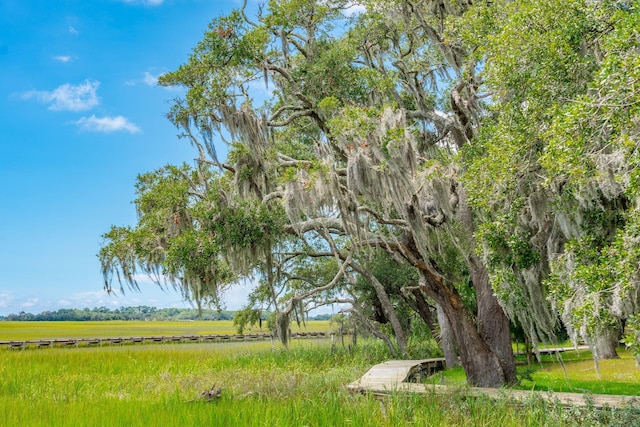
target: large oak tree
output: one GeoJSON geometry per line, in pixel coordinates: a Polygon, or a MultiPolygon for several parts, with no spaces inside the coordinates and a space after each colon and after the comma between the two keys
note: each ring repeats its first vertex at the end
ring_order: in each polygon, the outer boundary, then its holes
{"type": "MultiPolygon", "coordinates": [[[[419,282],[409,290],[433,299],[449,322],[470,384],[496,387],[516,380],[508,321],[490,281],[490,270],[503,304],[534,333],[549,332],[554,318],[541,285],[553,262],[577,284],[580,270],[562,268],[566,242],[597,237],[607,249],[619,240],[628,272],[635,256],[630,244],[633,234],[633,210],[616,219],[621,206],[637,199],[623,192],[635,190],[633,168],[622,169],[631,184],[614,194],[609,187],[591,193],[601,174],[576,176],[576,160],[568,156],[557,173],[550,161],[556,153],[572,153],[563,147],[585,128],[578,119],[590,109],[603,114],[591,132],[602,134],[605,124],[617,119],[608,139],[585,139],[594,171],[607,170],[597,153],[635,155],[635,91],[607,93],[606,78],[613,75],[633,86],[633,66],[587,55],[620,51],[633,52],[634,46],[625,46],[621,36],[609,37],[607,19],[589,14],[599,12],[599,2],[576,2],[576,8],[564,8],[553,2],[539,2],[530,7],[557,6],[555,15],[532,10],[518,2],[412,1],[361,1],[367,10],[349,17],[354,7],[347,1],[294,0],[269,3],[259,16],[249,17],[241,10],[215,20],[184,66],[160,78],[161,84],[185,87],[186,96],[175,101],[169,117],[198,151],[197,180],[191,176],[190,195],[205,212],[190,222],[180,245],[161,240],[181,224],[184,215],[168,210],[151,234],[163,250],[155,253],[143,234],[127,241],[114,231],[102,257],[106,272],[126,272],[140,263],[150,272],[160,265],[181,282],[200,292],[206,283],[224,284],[256,267],[261,270],[267,297],[279,306],[281,326],[302,302],[324,297],[329,302],[358,275],[366,279],[394,329],[398,347],[402,352],[404,330],[386,290],[367,265],[376,251],[385,250],[398,264],[408,264],[416,270],[419,282]],[[282,268],[292,260],[306,257],[331,260],[321,283],[299,273],[313,268],[282,268]],[[598,220],[595,234],[576,215],[594,211],[613,214],[598,220]],[[578,204],[559,204],[568,188],[581,195],[578,204]],[[506,40],[519,32],[528,37],[518,46],[506,40]],[[215,268],[195,262],[202,255],[216,261],[215,268]],[[620,150],[609,151],[611,141],[620,141],[620,150]],[[479,237],[485,249],[481,258],[475,238],[479,237]],[[519,296],[535,305],[515,305],[519,296]],[[598,51],[590,41],[609,48],[598,51]],[[616,104],[626,115],[607,107],[616,104]],[[476,298],[466,298],[470,286],[476,298]]],[[[635,6],[627,2],[611,15],[625,21],[635,6]]]]}

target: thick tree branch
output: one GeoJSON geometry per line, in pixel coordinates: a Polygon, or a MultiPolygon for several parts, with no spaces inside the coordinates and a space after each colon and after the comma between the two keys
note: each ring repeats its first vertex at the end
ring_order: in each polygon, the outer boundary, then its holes
{"type": "Polygon", "coordinates": [[[305,109],[300,111],[299,111],[290,115],[285,119],[281,121],[277,121],[269,120],[267,123],[268,126],[275,127],[282,127],[287,126],[294,122],[297,119],[303,117],[312,117],[313,111],[309,109],[305,109]]]}
{"type": "Polygon", "coordinates": [[[312,162],[311,161],[303,160],[298,160],[285,155],[281,153],[278,153],[277,157],[279,165],[287,167],[288,166],[311,166],[312,162]]]}
{"type": "Polygon", "coordinates": [[[318,218],[287,225],[285,227],[285,231],[295,234],[303,234],[310,231],[318,231],[322,229],[326,229],[339,234],[344,234],[344,228],[343,223],[340,219],[330,218],[318,218]]]}
{"type": "Polygon", "coordinates": [[[375,218],[377,222],[381,224],[392,225],[403,227],[407,227],[407,222],[401,219],[386,219],[380,214],[376,211],[369,207],[361,205],[357,207],[358,212],[364,212],[370,214],[375,218]]]}
{"type": "Polygon", "coordinates": [[[390,351],[394,357],[398,356],[398,352],[396,348],[389,337],[378,329],[374,325],[370,320],[354,307],[342,310],[340,311],[344,313],[349,313],[355,316],[359,322],[363,325],[377,338],[383,340],[388,347],[390,351]]]}
{"type": "Polygon", "coordinates": [[[283,312],[284,315],[289,315],[294,309],[296,304],[300,301],[324,291],[330,290],[339,284],[346,271],[347,267],[349,266],[352,261],[352,253],[350,252],[341,266],[339,270],[331,281],[327,284],[323,286],[318,287],[309,291],[293,296],[289,301],[287,307],[283,312]]]}

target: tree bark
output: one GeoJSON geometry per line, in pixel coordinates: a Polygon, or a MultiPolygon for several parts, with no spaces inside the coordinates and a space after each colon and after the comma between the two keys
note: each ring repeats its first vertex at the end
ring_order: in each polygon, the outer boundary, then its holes
{"type": "MultiPolygon", "coordinates": [[[[476,326],[475,320],[464,303],[460,295],[454,287],[445,285],[439,276],[432,274],[426,269],[420,271],[425,277],[425,292],[440,305],[452,328],[455,340],[459,347],[460,360],[467,377],[467,383],[471,386],[497,388],[503,386],[511,381],[509,368],[504,368],[494,349],[488,343],[495,344],[501,340],[488,340],[482,336],[476,326]]],[[[494,332],[493,329],[486,332],[494,332]]]]}
{"type": "Polygon", "coordinates": [[[619,343],[619,329],[614,327],[610,328],[599,330],[599,333],[591,339],[594,356],[598,360],[619,358],[617,351],[618,341],[619,343]]]}
{"type": "Polygon", "coordinates": [[[390,338],[384,333],[378,329],[371,322],[367,317],[363,315],[355,308],[352,308],[344,311],[344,312],[348,312],[353,314],[365,327],[371,334],[385,342],[391,353],[395,357],[397,356],[398,352],[396,348],[390,338]]]}
{"type": "Polygon", "coordinates": [[[505,380],[507,384],[513,384],[517,381],[515,364],[511,337],[511,333],[509,321],[493,292],[486,270],[476,255],[471,255],[471,274],[473,283],[476,290],[477,314],[477,326],[480,334],[498,358],[505,376],[505,380]]]}
{"type": "Polygon", "coordinates": [[[451,325],[446,315],[440,305],[436,305],[438,322],[440,326],[440,343],[444,354],[446,367],[448,368],[452,368],[460,365],[456,349],[453,332],[451,325]]]}
{"type": "Polygon", "coordinates": [[[438,340],[438,333],[432,312],[432,306],[427,302],[420,288],[414,288],[410,291],[413,298],[403,293],[404,299],[407,303],[420,317],[425,323],[429,329],[433,338],[438,340]]]}
{"type": "Polygon", "coordinates": [[[373,313],[373,317],[375,321],[381,324],[385,324],[389,322],[389,321],[386,315],[383,307],[376,293],[376,297],[372,298],[373,313]]]}
{"type": "Polygon", "coordinates": [[[401,355],[406,354],[407,339],[406,334],[397,315],[394,307],[384,287],[374,275],[367,269],[354,262],[351,263],[352,268],[369,280],[375,291],[387,318],[391,324],[395,334],[397,344],[401,355]]]}
{"type": "Polygon", "coordinates": [[[466,263],[470,272],[471,280],[476,292],[477,314],[477,328],[479,333],[491,350],[497,357],[504,373],[506,384],[512,384],[517,382],[515,363],[511,339],[511,333],[509,320],[500,305],[493,291],[486,268],[479,257],[474,252],[476,244],[474,235],[475,229],[472,210],[466,201],[466,192],[462,187],[459,191],[459,205],[458,218],[467,230],[471,249],[466,257],[466,263]]]}

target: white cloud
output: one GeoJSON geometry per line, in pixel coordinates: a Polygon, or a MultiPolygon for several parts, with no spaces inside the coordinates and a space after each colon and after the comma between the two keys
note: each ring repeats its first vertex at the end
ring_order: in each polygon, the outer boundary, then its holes
{"type": "MultiPolygon", "coordinates": [[[[356,0],[352,1],[347,1],[342,7],[342,13],[347,17],[352,17],[352,16],[366,12],[366,6],[361,1],[363,0],[356,0]]],[[[320,0],[320,3],[327,6],[331,6],[330,5],[328,0],[320,0]]]]}
{"type": "MultiPolygon", "coordinates": [[[[179,292],[170,288],[165,290],[154,283],[146,276],[140,274],[140,281],[138,282],[140,290],[136,291],[125,288],[124,293],[117,289],[109,295],[104,291],[101,300],[106,302],[97,305],[108,305],[117,307],[124,306],[137,306],[141,305],[152,306],[159,308],[171,307],[184,308],[193,308],[192,304],[184,300],[179,292]]],[[[96,306],[95,302],[83,306],[91,307],[96,306]]]]}
{"type": "Polygon", "coordinates": [[[159,287],[148,285],[141,288],[141,292],[130,291],[123,294],[117,291],[110,294],[105,291],[91,291],[74,293],[56,301],[52,306],[56,307],[81,309],[86,307],[91,308],[105,306],[113,309],[123,306],[136,306],[143,305],[154,306],[159,308],[168,307],[189,307],[190,305],[182,300],[181,296],[175,292],[164,292],[159,287]]]}
{"type": "MultiPolygon", "coordinates": [[[[147,274],[134,274],[134,278],[140,287],[141,293],[133,292],[126,290],[124,295],[117,290],[114,292],[113,297],[118,298],[126,298],[127,305],[149,305],[159,307],[189,307],[190,303],[183,300],[178,290],[173,289],[170,285],[166,291],[159,287],[147,274]]],[[[253,279],[245,279],[237,283],[233,284],[230,288],[225,290],[221,295],[224,307],[229,310],[237,310],[245,306],[248,301],[248,295],[258,284],[257,280],[253,279]]]]}
{"type": "Polygon", "coordinates": [[[77,35],[79,34],[78,30],[76,30],[73,26],[69,26],[68,30],[70,34],[77,35]]]}
{"type": "Polygon", "coordinates": [[[146,72],[144,73],[143,82],[149,86],[154,86],[158,84],[158,76],[154,76],[150,73],[148,72],[146,72]]]}
{"type": "Polygon", "coordinates": [[[251,98],[252,98],[256,105],[258,105],[263,102],[272,98],[274,94],[274,89],[275,85],[271,82],[269,82],[269,86],[265,85],[264,80],[260,79],[258,80],[251,80],[247,86],[247,90],[251,98]]]}
{"type": "Polygon", "coordinates": [[[117,116],[113,117],[107,116],[99,118],[94,115],[90,117],[84,117],[72,123],[79,126],[81,130],[93,132],[109,133],[119,131],[126,131],[130,133],[136,133],[141,132],[140,128],[131,122],[126,118],[122,116],[117,116]]]}
{"type": "Polygon", "coordinates": [[[92,292],[85,292],[75,293],[65,298],[58,300],[55,305],[64,308],[83,308],[87,307],[91,308],[101,306],[107,306],[118,307],[120,306],[120,302],[114,299],[104,291],[94,291],[92,292]]]}
{"type": "Polygon", "coordinates": [[[21,308],[26,309],[31,308],[37,306],[41,304],[41,300],[38,298],[29,298],[21,303],[20,306],[21,308]]]}
{"type": "Polygon", "coordinates": [[[113,309],[123,306],[138,306],[142,305],[153,306],[160,308],[169,307],[187,308],[193,306],[184,301],[179,293],[169,290],[164,292],[158,286],[147,285],[149,286],[141,286],[141,292],[127,292],[123,294],[118,292],[109,294],[103,290],[76,292],[63,296],[50,299],[42,298],[31,295],[17,295],[9,291],[0,291],[0,315],[17,314],[21,311],[36,314],[45,311],[54,311],[63,308],[72,308],[79,309],[105,306],[113,309]]]}
{"type": "Polygon", "coordinates": [[[7,315],[11,313],[18,314],[20,311],[35,312],[43,311],[50,302],[31,295],[28,296],[18,295],[11,291],[0,291],[0,315],[7,315]]]}
{"type": "Polygon", "coordinates": [[[178,307],[183,308],[190,307],[189,303],[184,302],[179,294],[175,292],[163,292],[156,286],[149,286],[141,288],[141,292],[127,292],[124,294],[116,292],[110,294],[105,291],[98,291],[76,292],[59,299],[54,302],[46,302],[45,304],[33,305],[31,312],[35,314],[45,310],[57,310],[61,308],[71,308],[76,309],[91,308],[105,306],[112,309],[124,306],[138,306],[143,305],[154,306],[159,308],[168,307],[178,307]]]}
{"type": "Polygon", "coordinates": [[[158,85],[158,81],[159,75],[154,75],[147,71],[145,71],[142,78],[126,81],[125,84],[127,86],[135,86],[139,84],[143,84],[149,86],[154,87],[158,85]]]}
{"type": "Polygon", "coordinates": [[[347,5],[343,12],[346,16],[351,16],[359,14],[366,12],[366,6],[357,2],[354,2],[347,5]]]}
{"type": "Polygon", "coordinates": [[[65,62],[69,62],[72,60],[72,56],[60,55],[58,56],[54,56],[53,59],[60,62],[67,63],[65,62]]]}
{"type": "Polygon", "coordinates": [[[12,306],[14,301],[14,298],[12,294],[8,292],[0,292],[0,308],[4,308],[12,306]]]}
{"type": "Polygon", "coordinates": [[[248,295],[255,289],[258,284],[257,280],[253,279],[245,279],[239,283],[233,284],[230,289],[228,289],[223,293],[222,298],[225,308],[229,310],[237,310],[245,306],[248,301],[248,295]]]}
{"type": "Polygon", "coordinates": [[[57,111],[79,111],[88,110],[99,104],[99,99],[96,92],[100,84],[98,81],[91,81],[87,80],[79,85],[74,85],[67,83],[60,86],[52,91],[38,91],[34,90],[22,94],[23,99],[28,99],[35,98],[39,101],[46,104],[50,104],[49,109],[57,111]]]}

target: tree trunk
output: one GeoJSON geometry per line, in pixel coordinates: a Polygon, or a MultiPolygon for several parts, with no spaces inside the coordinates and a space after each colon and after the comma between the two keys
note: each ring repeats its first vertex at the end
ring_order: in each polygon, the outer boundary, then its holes
{"type": "Polygon", "coordinates": [[[594,357],[599,360],[608,359],[614,359],[619,357],[617,350],[619,333],[619,329],[614,327],[606,329],[600,329],[598,334],[591,339],[592,343],[592,348],[594,353],[594,357]]]}
{"type": "Polygon", "coordinates": [[[449,304],[443,304],[442,307],[451,324],[456,341],[460,343],[459,349],[461,362],[467,377],[467,383],[471,386],[497,388],[505,385],[508,381],[498,358],[491,350],[485,341],[480,335],[477,330],[474,322],[466,308],[457,302],[453,302],[449,304]]]}
{"type": "Polygon", "coordinates": [[[372,275],[370,278],[377,295],[383,307],[385,313],[391,324],[395,334],[399,351],[401,355],[406,355],[407,339],[406,334],[391,302],[382,284],[372,275]]]}
{"type": "Polygon", "coordinates": [[[466,191],[461,188],[458,193],[459,199],[458,219],[467,230],[471,249],[466,257],[466,262],[471,276],[471,280],[476,291],[477,313],[477,328],[479,333],[493,353],[497,356],[505,376],[505,380],[508,385],[517,382],[515,363],[511,339],[511,333],[509,321],[492,289],[486,269],[480,258],[474,252],[476,244],[474,235],[475,229],[472,210],[466,202],[466,191]]]}
{"type": "Polygon", "coordinates": [[[407,303],[420,317],[425,323],[429,329],[433,338],[437,340],[438,333],[432,312],[432,308],[423,295],[421,289],[417,288],[411,289],[411,295],[413,295],[413,301],[409,296],[404,296],[404,298],[407,303]]]}
{"type": "Polygon", "coordinates": [[[458,355],[457,355],[453,332],[451,325],[446,315],[440,305],[436,305],[438,322],[440,326],[440,341],[444,355],[447,368],[452,368],[459,365],[458,355]]]}
{"type": "Polygon", "coordinates": [[[425,277],[425,292],[440,305],[452,328],[455,340],[458,345],[461,363],[465,371],[468,384],[472,386],[497,388],[509,383],[509,373],[502,367],[498,357],[489,346],[484,337],[480,335],[473,318],[456,289],[447,285],[437,276],[431,273],[429,269],[425,269],[420,271],[425,277]]]}
{"type": "Polygon", "coordinates": [[[372,323],[367,317],[363,315],[354,307],[345,311],[352,313],[365,327],[374,336],[384,341],[393,356],[396,357],[398,353],[396,348],[390,338],[384,333],[378,329],[372,323]]]}
{"type": "Polygon", "coordinates": [[[381,324],[385,324],[389,322],[389,321],[385,313],[381,303],[376,293],[376,297],[372,299],[371,304],[372,302],[373,310],[373,320],[381,324]]]}
{"type": "Polygon", "coordinates": [[[367,269],[354,262],[351,265],[355,270],[369,280],[374,289],[386,316],[391,324],[395,334],[397,344],[401,355],[406,354],[407,339],[406,334],[397,315],[394,307],[384,287],[374,275],[367,269]]]}
{"type": "Polygon", "coordinates": [[[506,384],[512,384],[517,383],[516,370],[511,337],[510,323],[495,295],[489,281],[488,275],[484,266],[476,256],[472,254],[470,266],[472,281],[476,290],[477,314],[477,325],[479,334],[482,336],[489,347],[497,356],[505,376],[506,384]]]}

